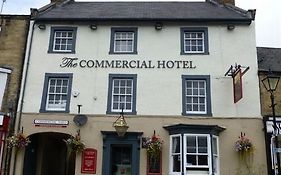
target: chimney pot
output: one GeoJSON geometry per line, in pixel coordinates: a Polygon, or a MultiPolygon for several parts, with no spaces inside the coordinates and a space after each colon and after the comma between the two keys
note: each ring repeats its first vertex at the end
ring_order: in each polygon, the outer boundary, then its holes
{"type": "Polygon", "coordinates": [[[51,3],[60,3],[64,1],[65,0],[51,0],[51,3]]]}
{"type": "Polygon", "coordinates": [[[235,0],[219,0],[217,1],[221,4],[227,4],[225,3],[230,4],[231,4],[235,6],[235,0]]]}

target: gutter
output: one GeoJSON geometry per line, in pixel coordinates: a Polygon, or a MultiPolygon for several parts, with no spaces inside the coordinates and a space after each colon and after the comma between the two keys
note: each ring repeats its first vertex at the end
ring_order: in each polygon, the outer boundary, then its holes
{"type": "Polygon", "coordinates": [[[181,18],[173,18],[175,19],[167,18],[59,18],[53,17],[55,18],[36,18],[35,20],[38,22],[67,22],[71,23],[75,22],[82,23],[104,22],[156,22],[179,22],[192,23],[217,24],[227,24],[246,25],[250,25],[252,21],[252,18],[243,18],[245,19],[237,18],[230,19],[226,18],[217,19],[211,18],[200,18],[202,19],[194,18],[187,19],[181,18]]]}

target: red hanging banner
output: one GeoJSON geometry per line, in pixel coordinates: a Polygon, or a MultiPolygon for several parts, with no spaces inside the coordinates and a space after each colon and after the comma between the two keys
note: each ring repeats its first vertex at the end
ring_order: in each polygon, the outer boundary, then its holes
{"type": "Polygon", "coordinates": [[[234,99],[234,103],[238,102],[241,98],[242,100],[243,95],[242,82],[242,74],[241,69],[238,69],[234,74],[233,79],[233,83],[234,99]]]}
{"type": "Polygon", "coordinates": [[[82,162],[81,169],[81,173],[96,174],[96,170],[97,156],[97,150],[95,149],[90,148],[86,148],[82,153],[82,159],[81,164],[82,162]]]}

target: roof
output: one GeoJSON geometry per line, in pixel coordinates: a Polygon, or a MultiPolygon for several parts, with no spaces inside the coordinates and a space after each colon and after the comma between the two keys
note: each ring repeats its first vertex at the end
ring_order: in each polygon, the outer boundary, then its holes
{"type": "Polygon", "coordinates": [[[258,65],[259,71],[268,71],[269,69],[274,72],[281,72],[281,48],[273,48],[261,47],[257,47],[257,51],[258,65]]]}
{"type": "Polygon", "coordinates": [[[203,2],[131,2],[76,2],[72,0],[69,0],[61,4],[54,4],[42,10],[35,16],[35,20],[40,21],[48,21],[52,20],[59,21],[71,20],[73,21],[77,20],[82,21],[92,20],[99,21],[127,21],[125,20],[132,21],[185,21],[196,22],[200,21],[207,22],[221,22],[244,23],[250,24],[254,17],[248,12],[232,5],[222,5],[210,0],[203,2]]]}

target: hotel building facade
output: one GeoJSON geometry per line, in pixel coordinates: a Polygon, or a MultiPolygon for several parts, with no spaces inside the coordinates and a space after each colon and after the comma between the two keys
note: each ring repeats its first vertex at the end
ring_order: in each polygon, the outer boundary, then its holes
{"type": "Polygon", "coordinates": [[[77,174],[117,175],[121,174],[132,175],[157,174],[182,175],[230,175],[251,173],[265,175],[267,170],[262,116],[260,112],[260,105],[258,71],[255,41],[254,11],[245,11],[231,4],[209,0],[204,2],[76,2],[72,0],[54,1],[40,9],[33,9],[29,33],[21,93],[20,97],[23,102],[18,111],[17,131],[29,137],[31,141],[25,149],[17,151],[11,173],[28,175],[77,174]],[[88,152],[68,154],[65,140],[78,133],[88,152]],[[149,158],[145,144],[154,135],[162,141],[160,156],[154,161],[149,158]],[[235,142],[244,135],[249,138],[253,148],[246,158],[239,152],[235,150],[235,142]],[[129,128],[122,137],[118,135],[113,125],[119,116],[124,117],[129,128]],[[239,71],[239,82],[234,78],[239,71]]]}

